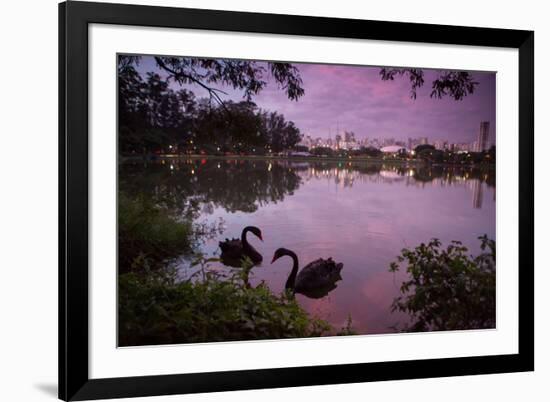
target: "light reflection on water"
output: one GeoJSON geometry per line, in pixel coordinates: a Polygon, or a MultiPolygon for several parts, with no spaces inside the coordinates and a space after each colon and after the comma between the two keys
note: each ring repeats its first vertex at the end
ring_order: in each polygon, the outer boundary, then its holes
{"type": "MultiPolygon", "coordinates": [[[[205,159],[129,165],[120,169],[121,186],[128,191],[145,192],[193,210],[196,222],[221,225],[223,233],[204,241],[201,248],[208,256],[219,255],[218,241],[230,237],[239,237],[243,226],[256,225],[263,231],[264,243],[250,235],[249,240],[264,257],[264,264],[254,269],[253,283],[264,280],[274,292],[282,291],[291,266],[290,259],[282,258],[272,265],[268,264],[274,252],[279,247],[289,248],[298,254],[301,266],[320,257],[330,257],[344,264],[342,279],[336,289],[322,299],[311,299],[298,295],[299,302],[312,314],[327,320],[337,328],[344,326],[349,314],[358,333],[385,333],[394,331],[390,328],[406,318],[390,312],[391,301],[398,295],[403,273],[393,274],[388,272],[389,265],[404,247],[413,247],[434,237],[441,239],[444,244],[452,240],[461,240],[474,255],[478,253],[478,236],[486,234],[491,238],[495,237],[495,184],[494,171],[473,168],[417,167],[413,165],[378,165],[350,162],[307,162],[205,159]]],[[[181,275],[188,274],[187,261],[181,261],[181,275]]]]}

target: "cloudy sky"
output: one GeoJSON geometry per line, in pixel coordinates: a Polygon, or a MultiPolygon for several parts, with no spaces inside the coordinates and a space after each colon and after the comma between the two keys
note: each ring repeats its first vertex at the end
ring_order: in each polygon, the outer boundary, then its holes
{"type": "MultiPolygon", "coordinates": [[[[269,76],[268,86],[252,100],[261,108],[280,112],[289,120],[294,121],[303,134],[327,138],[336,134],[336,128],[355,132],[357,138],[394,138],[402,141],[410,137],[428,137],[430,141],[441,139],[453,142],[472,142],[476,140],[481,121],[490,121],[490,141],[494,142],[496,108],[495,74],[478,72],[472,74],[479,83],[474,94],[468,96],[461,101],[456,101],[448,97],[442,99],[430,98],[431,83],[439,71],[425,70],[425,85],[417,91],[416,100],[410,98],[410,85],[406,76],[392,81],[382,81],[379,74],[380,67],[293,63],[299,68],[306,94],[297,101],[290,101],[269,76]]],[[[157,70],[152,57],[143,57],[139,67],[141,72],[157,70]]],[[[242,99],[242,92],[220,87],[229,93],[225,98],[237,101],[242,99]]],[[[206,96],[205,92],[196,86],[188,86],[199,97],[206,96]]]]}

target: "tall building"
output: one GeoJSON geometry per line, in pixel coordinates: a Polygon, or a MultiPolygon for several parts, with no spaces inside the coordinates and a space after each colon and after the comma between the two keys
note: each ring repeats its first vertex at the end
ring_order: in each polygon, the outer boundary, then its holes
{"type": "Polygon", "coordinates": [[[489,130],[489,122],[485,121],[480,123],[480,128],[477,141],[475,145],[475,151],[477,152],[481,152],[487,149],[488,148],[489,130]]]}
{"type": "Polygon", "coordinates": [[[341,148],[342,142],[342,138],[340,134],[336,134],[335,139],[336,148],[338,149],[341,148]]]}
{"type": "Polygon", "coordinates": [[[345,130],[344,135],[345,142],[354,142],[355,140],[355,136],[354,132],[350,132],[346,131],[345,130]]]}

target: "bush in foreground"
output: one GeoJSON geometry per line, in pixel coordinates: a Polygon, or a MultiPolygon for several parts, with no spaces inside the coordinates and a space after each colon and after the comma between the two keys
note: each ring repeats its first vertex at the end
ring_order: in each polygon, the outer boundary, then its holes
{"type": "Polygon", "coordinates": [[[484,236],[480,237],[482,253],[476,257],[468,255],[468,250],[461,242],[453,241],[445,248],[441,247],[441,242],[437,239],[433,239],[427,244],[423,243],[413,249],[403,249],[401,255],[390,266],[390,272],[397,272],[404,263],[409,279],[403,282],[400,288],[401,295],[393,301],[392,311],[406,312],[412,321],[401,330],[408,331],[453,330],[494,328],[496,319],[495,260],[495,241],[484,236]]]}
{"type": "Polygon", "coordinates": [[[169,210],[158,205],[145,197],[138,197],[133,199],[121,192],[118,201],[118,239],[119,245],[118,250],[119,272],[124,273],[133,271],[146,265],[150,268],[157,268],[164,265],[166,261],[192,251],[193,245],[193,223],[177,219],[169,210]]]}
{"type": "Polygon", "coordinates": [[[202,279],[179,282],[169,275],[157,271],[145,275],[134,273],[119,275],[119,346],[186,343],[307,337],[321,336],[331,330],[330,325],[324,321],[310,317],[298,304],[292,296],[286,294],[276,295],[263,283],[255,287],[250,287],[247,281],[242,279],[242,271],[234,274],[227,278],[223,278],[214,273],[202,271],[202,279]]]}

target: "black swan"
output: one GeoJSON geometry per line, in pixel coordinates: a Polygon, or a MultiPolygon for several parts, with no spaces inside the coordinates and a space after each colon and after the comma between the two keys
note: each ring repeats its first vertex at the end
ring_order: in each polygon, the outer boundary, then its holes
{"type": "Polygon", "coordinates": [[[340,273],[343,267],[343,263],[335,263],[332,258],[324,259],[320,258],[308,264],[298,273],[299,266],[298,257],[293,251],[283,248],[279,248],[275,252],[271,263],[284,256],[290,256],[293,261],[293,265],[292,270],[286,282],[285,288],[304,295],[311,298],[318,298],[326,296],[332,290],[336,287],[335,282],[342,279],[340,273]]]}
{"type": "Polygon", "coordinates": [[[223,242],[219,242],[219,246],[221,250],[221,259],[224,264],[236,267],[240,267],[242,263],[242,258],[248,256],[252,262],[256,265],[261,263],[263,259],[262,255],[251,245],[248,243],[246,235],[249,231],[263,241],[261,230],[254,226],[247,226],[242,230],[241,239],[234,238],[232,239],[227,239],[223,242]]]}

